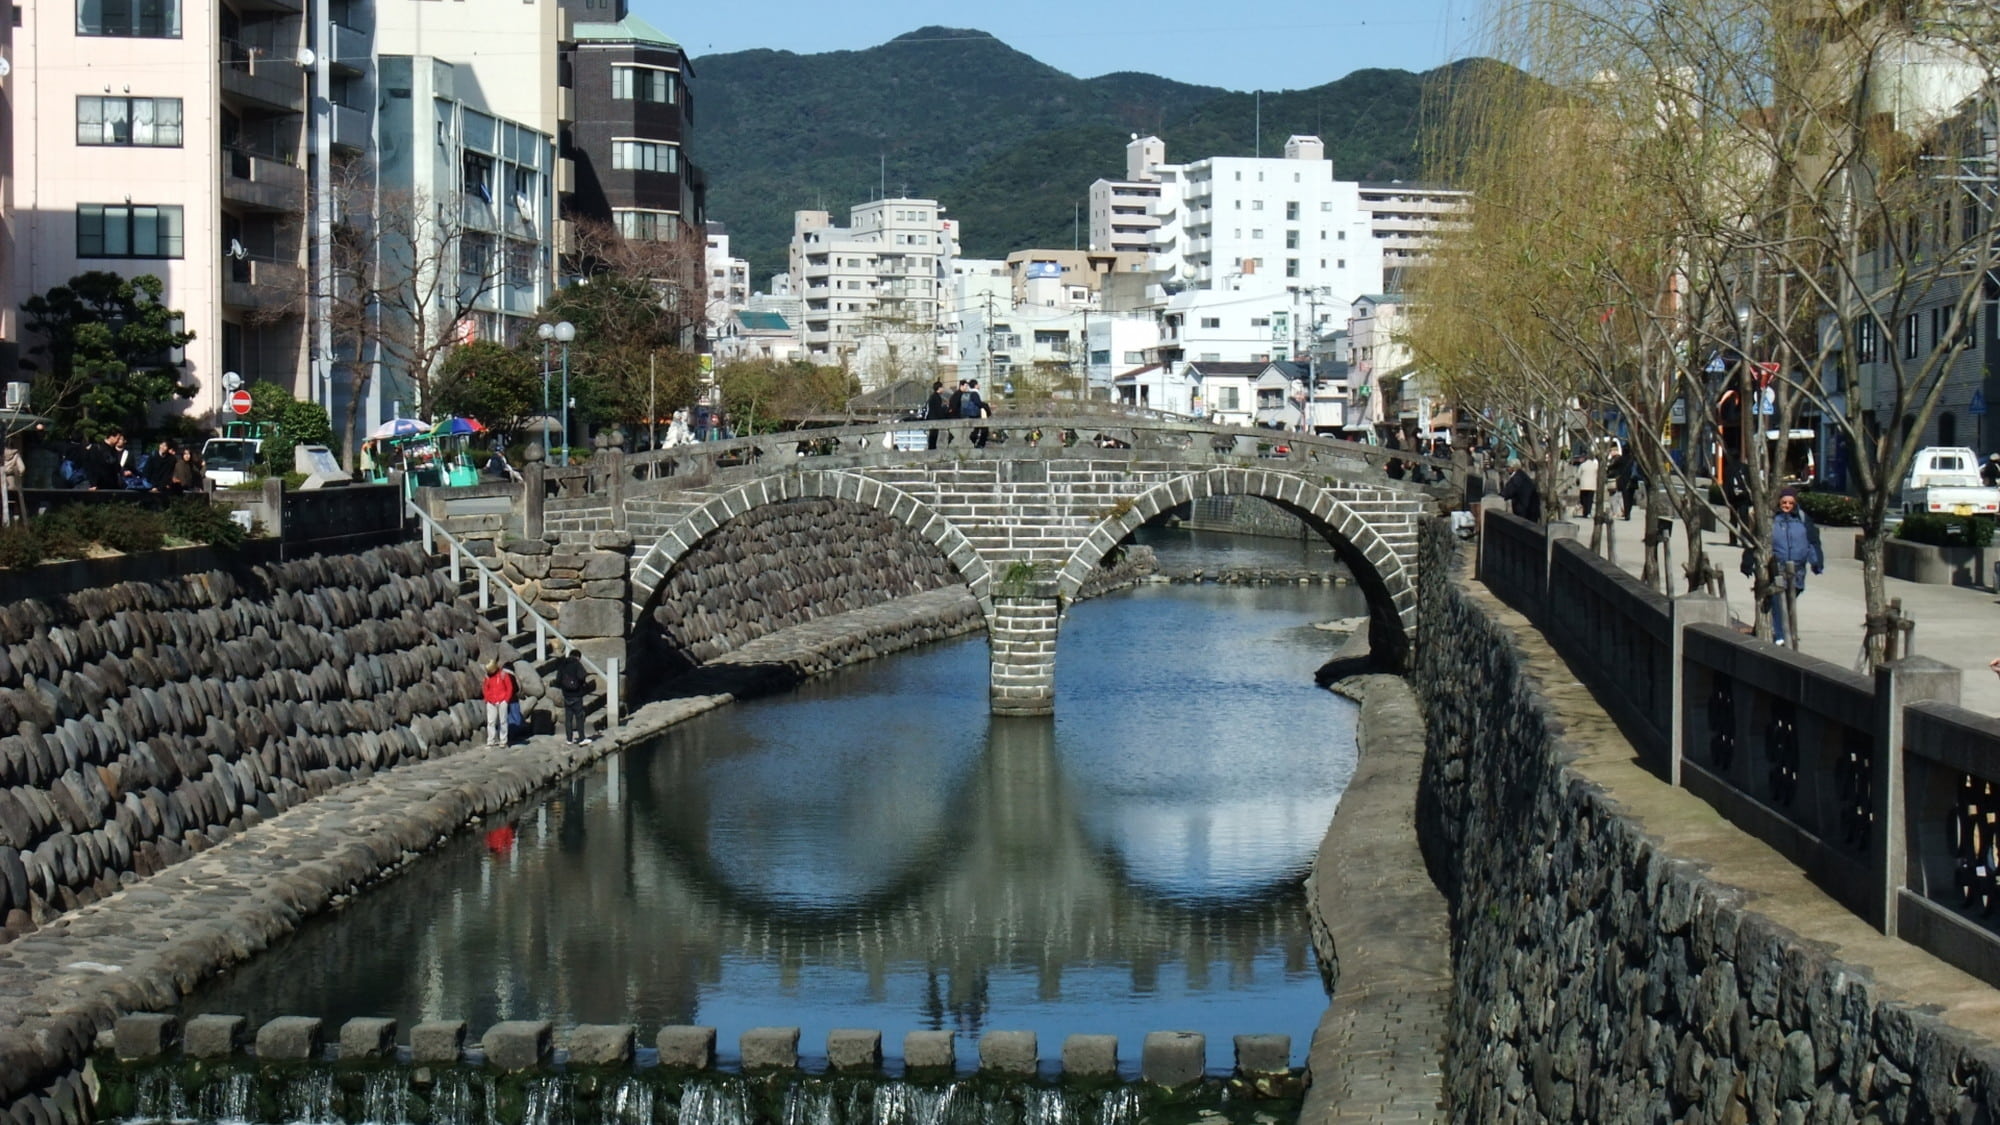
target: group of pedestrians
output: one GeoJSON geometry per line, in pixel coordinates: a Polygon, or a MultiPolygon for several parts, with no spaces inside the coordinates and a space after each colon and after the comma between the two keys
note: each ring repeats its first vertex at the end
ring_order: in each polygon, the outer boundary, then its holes
{"type": "MultiPolygon", "coordinates": [[[[516,731],[524,730],[526,723],[519,703],[517,680],[505,664],[495,657],[486,663],[481,695],[486,707],[486,747],[503,747],[509,745],[516,731]]],[[[563,701],[565,740],[571,746],[587,745],[594,741],[588,734],[585,712],[586,699],[591,688],[591,678],[577,649],[570,645],[557,667],[553,681],[563,701]]]]}
{"type": "MultiPolygon", "coordinates": [[[[992,416],[993,410],[980,393],[978,379],[960,379],[954,391],[947,395],[942,380],[934,382],[922,413],[925,420],[965,419],[982,419],[992,416]]],[[[990,436],[986,427],[976,427],[970,433],[971,444],[977,448],[985,448],[990,436]]],[[[935,450],[939,442],[939,430],[930,429],[927,439],[927,448],[935,450]]]]}
{"type": "Polygon", "coordinates": [[[22,434],[21,445],[7,447],[3,467],[8,488],[183,492],[202,488],[203,465],[193,443],[180,444],[162,437],[150,451],[135,447],[122,430],[114,429],[96,441],[51,439],[43,425],[22,434]]]}

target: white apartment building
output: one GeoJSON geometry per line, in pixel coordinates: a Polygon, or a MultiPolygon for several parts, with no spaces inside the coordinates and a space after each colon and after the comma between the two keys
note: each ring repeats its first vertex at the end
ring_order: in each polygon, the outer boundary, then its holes
{"type": "Polygon", "coordinates": [[[1166,164],[1164,144],[1156,137],[1135,138],[1127,147],[1127,181],[1099,181],[1092,186],[1092,245],[1103,249],[1148,253],[1147,266],[1164,274],[1167,288],[1219,289],[1237,282],[1278,292],[1296,288],[1340,303],[1382,288],[1382,244],[1374,237],[1370,212],[1361,205],[1359,184],[1336,180],[1319,137],[1293,136],[1286,143],[1284,157],[1211,157],[1185,165],[1166,164]],[[1144,204],[1153,210],[1144,218],[1134,212],[1144,204]]]}
{"type": "Polygon", "coordinates": [[[828,211],[795,211],[795,228],[788,255],[789,277],[804,306],[804,345],[813,362],[846,364],[855,370],[865,389],[874,389],[902,378],[931,377],[940,361],[952,359],[950,340],[940,340],[939,325],[948,322],[946,303],[958,246],[956,223],[943,217],[944,208],[930,199],[890,198],[853,206],[848,227],[833,227],[828,211]]]}
{"type": "Polygon", "coordinates": [[[747,306],[751,298],[750,269],[748,261],[730,254],[730,237],[723,223],[711,221],[706,224],[705,260],[703,273],[706,279],[706,297],[705,301],[707,332],[711,339],[718,338],[734,312],[747,306]]]}
{"type": "Polygon", "coordinates": [[[1359,205],[1369,214],[1371,231],[1382,247],[1385,289],[1402,290],[1409,271],[1427,264],[1431,248],[1444,233],[1469,224],[1470,192],[1438,185],[1398,181],[1384,183],[1359,183],[1359,205]]]}
{"type": "Polygon", "coordinates": [[[1419,373],[1412,369],[1412,356],[1403,338],[1407,328],[1408,307],[1398,294],[1368,294],[1355,301],[1347,326],[1347,343],[1355,400],[1350,424],[1359,428],[1414,426],[1427,433],[1429,417],[1437,405],[1419,373]]]}

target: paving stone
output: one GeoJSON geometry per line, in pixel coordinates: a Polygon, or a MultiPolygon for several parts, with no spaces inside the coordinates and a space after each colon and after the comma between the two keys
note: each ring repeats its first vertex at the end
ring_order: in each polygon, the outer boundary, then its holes
{"type": "Polygon", "coordinates": [[[481,1042],[488,1065],[504,1071],[517,1072],[546,1066],[550,1060],[552,1023],[544,1021],[507,1021],[492,1025],[483,1036],[481,1042]]]}
{"type": "Polygon", "coordinates": [[[341,1027],[338,1038],[339,1059],[346,1060],[393,1057],[396,1049],[397,1022],[393,1019],[374,1017],[356,1017],[348,1020],[341,1027]]]}
{"type": "Polygon", "coordinates": [[[258,1028],[256,1035],[256,1052],[259,1060],[307,1060],[320,1058],[323,1021],[319,1017],[301,1016],[280,1016],[267,1022],[258,1028]]]}
{"type": "Polygon", "coordinates": [[[956,1066],[955,1033],[947,1030],[920,1030],[908,1032],[904,1040],[904,1062],[907,1070],[953,1070],[956,1066]]]}
{"type": "Polygon", "coordinates": [[[1065,1038],[1062,1048],[1062,1063],[1065,1076],[1079,1078],[1110,1078],[1118,1075],[1117,1036],[1105,1034],[1072,1034],[1065,1038]]]}
{"type": "Polygon", "coordinates": [[[179,1020],[171,1014],[146,1012],[130,1014],[119,1017],[115,1025],[115,1052],[120,1059],[149,1059],[162,1057],[175,1045],[179,1032],[179,1020]]]}
{"type": "Polygon", "coordinates": [[[1185,1031],[1159,1031],[1147,1033],[1143,1043],[1141,1061],[1141,1076],[1147,1083],[1170,1088],[1180,1087],[1199,1081],[1206,1071],[1206,1041],[1202,1034],[1185,1031]]]}
{"type": "Polygon", "coordinates": [[[189,1018],[183,1030],[183,1048],[187,1056],[198,1059],[220,1059],[230,1057],[240,1049],[246,1040],[247,1020],[244,1016],[224,1014],[205,1014],[189,1018]]]}
{"type": "Polygon", "coordinates": [[[880,1068],[883,1056],[881,1031],[872,1029],[834,1029],[829,1031],[827,1041],[827,1056],[830,1067],[835,1070],[874,1070],[880,1068]]]}
{"type": "Polygon", "coordinates": [[[632,1062],[636,1029],[632,1024],[620,1025],[580,1025],[570,1030],[565,1037],[569,1053],[569,1064],[575,1066],[623,1066],[632,1062]]]}
{"type": "Polygon", "coordinates": [[[457,1063],[461,1058],[467,1032],[467,1023],[462,1020],[420,1022],[410,1030],[411,1059],[417,1063],[457,1063]]]}

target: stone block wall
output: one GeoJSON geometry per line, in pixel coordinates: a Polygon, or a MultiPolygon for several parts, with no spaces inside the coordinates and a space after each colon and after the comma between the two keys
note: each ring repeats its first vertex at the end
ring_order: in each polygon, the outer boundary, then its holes
{"type": "Polygon", "coordinates": [[[794,625],[959,582],[959,576],[936,549],[876,509],[830,499],[802,499],[758,507],[720,527],[685,556],[666,579],[639,632],[653,667],[666,674],[709,661],[760,637],[794,625]]]}
{"type": "Polygon", "coordinates": [[[1475,598],[1456,564],[1454,542],[1439,522],[1424,534],[1418,653],[1413,676],[1429,727],[1417,816],[1428,864],[1452,907],[1454,995],[1446,1047],[1448,1114],[1456,1122],[1804,1122],[2000,1120],[2000,1057],[1990,1044],[1911,1005],[1882,997],[1870,971],[1834,958],[1826,944],[1774,922],[1744,891],[1708,878],[1697,855],[1671,854],[1603,789],[1572,765],[1579,746],[1558,721],[1494,603],[1475,598]]]}
{"type": "Polygon", "coordinates": [[[0,940],[7,940],[311,797],[379,769],[441,753],[484,729],[477,660],[498,642],[418,546],[402,545],[353,554],[165,577],[0,604],[0,940]]]}

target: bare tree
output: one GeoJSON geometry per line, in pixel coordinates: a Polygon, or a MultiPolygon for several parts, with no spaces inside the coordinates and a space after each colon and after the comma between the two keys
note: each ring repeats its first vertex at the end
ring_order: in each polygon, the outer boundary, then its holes
{"type": "Polygon", "coordinates": [[[348,451],[359,447],[360,412],[378,362],[403,372],[413,389],[412,412],[419,415],[431,405],[440,361],[452,346],[472,339],[477,312],[492,305],[494,292],[511,267],[507,242],[484,209],[462,197],[441,199],[424,192],[381,189],[369,169],[357,162],[343,169],[335,184],[335,222],[330,253],[329,322],[337,354],[348,356],[354,373],[346,423],[348,451]]]}

